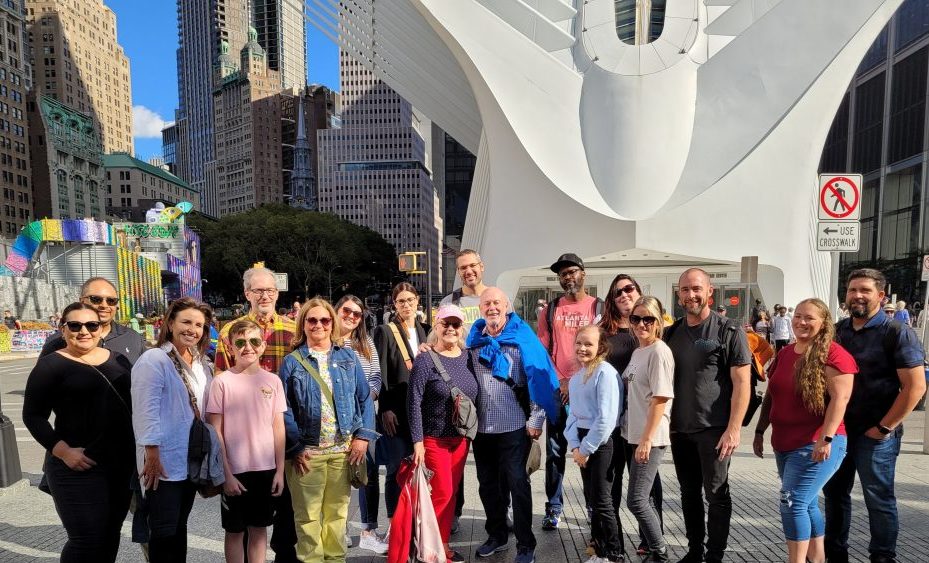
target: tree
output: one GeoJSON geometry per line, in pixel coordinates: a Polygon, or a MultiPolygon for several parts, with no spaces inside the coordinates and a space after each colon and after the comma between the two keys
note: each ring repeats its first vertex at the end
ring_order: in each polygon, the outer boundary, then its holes
{"type": "Polygon", "coordinates": [[[304,211],[275,203],[214,221],[199,215],[188,216],[188,224],[200,234],[202,249],[201,274],[208,282],[204,289],[205,299],[215,303],[243,302],[241,275],[256,262],[263,261],[272,271],[288,273],[290,289],[287,296],[293,298],[319,296],[330,297],[330,291],[336,298],[346,293],[353,293],[363,297],[370,293],[377,284],[391,283],[398,278],[396,253],[392,245],[373,230],[356,225],[331,214],[304,211]]]}

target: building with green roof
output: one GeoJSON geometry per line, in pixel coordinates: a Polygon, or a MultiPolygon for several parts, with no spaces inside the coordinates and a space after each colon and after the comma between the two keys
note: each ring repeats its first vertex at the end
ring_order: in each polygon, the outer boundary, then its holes
{"type": "Polygon", "coordinates": [[[159,200],[172,205],[185,200],[192,203],[195,210],[201,210],[201,200],[200,193],[186,182],[163,168],[140,160],[126,153],[111,153],[103,156],[106,188],[105,193],[106,214],[111,217],[131,220],[140,210],[143,214],[150,205],[152,200],[159,200]],[[146,202],[140,205],[141,200],[146,202]]]}

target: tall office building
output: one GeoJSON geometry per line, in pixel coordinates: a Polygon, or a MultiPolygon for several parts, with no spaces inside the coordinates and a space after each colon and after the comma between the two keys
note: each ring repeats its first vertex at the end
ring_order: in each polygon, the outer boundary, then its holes
{"type": "Polygon", "coordinates": [[[282,88],[294,88],[301,89],[306,86],[306,24],[304,19],[303,0],[251,0],[253,23],[256,30],[258,43],[265,49],[269,68],[279,73],[282,88]]]}
{"type": "Polygon", "coordinates": [[[22,2],[0,2],[0,45],[6,47],[7,57],[0,57],[0,186],[2,190],[3,213],[0,217],[0,236],[14,238],[21,228],[33,219],[33,185],[30,168],[30,156],[28,148],[26,105],[26,93],[30,86],[30,71],[26,36],[25,11],[22,2]]]}
{"type": "MultiPolygon", "coordinates": [[[[437,199],[430,171],[426,165],[426,145],[422,128],[431,126],[430,122],[421,123],[415,116],[411,105],[345,52],[340,52],[340,77],[342,109],[341,129],[319,131],[319,209],[334,214],[378,232],[399,251],[428,251],[433,293],[438,293],[441,276],[441,220],[437,208],[437,199]]],[[[421,289],[426,286],[425,279],[415,281],[421,289]]]]}
{"type": "Polygon", "coordinates": [[[257,42],[257,33],[254,28],[249,28],[249,42],[241,50],[238,65],[228,52],[228,45],[224,43],[214,71],[215,174],[218,198],[218,211],[220,216],[252,209],[266,203],[283,202],[281,122],[281,96],[278,73],[268,69],[265,52],[257,42]]]}
{"type": "Polygon", "coordinates": [[[93,119],[95,129],[99,132],[104,152],[133,152],[133,132],[132,105],[129,61],[117,40],[117,26],[115,13],[100,0],[27,0],[28,16],[28,30],[34,62],[34,89],[37,97],[47,96],[93,119]]]}
{"type": "Polygon", "coordinates": [[[861,216],[861,239],[859,253],[842,253],[840,286],[844,287],[845,274],[857,267],[878,267],[888,275],[892,292],[908,303],[921,302],[924,297],[919,265],[923,254],[929,253],[929,218],[926,213],[929,197],[926,183],[929,161],[928,130],[926,103],[929,86],[929,4],[924,0],[906,0],[866,54],[840,106],[825,143],[820,168],[823,173],[848,172],[864,174],[860,198],[861,216]]]}
{"type": "Polygon", "coordinates": [[[179,46],[177,52],[177,67],[179,106],[175,117],[178,125],[176,155],[177,175],[202,194],[204,213],[217,216],[218,195],[215,176],[213,114],[213,68],[220,55],[221,44],[225,41],[231,53],[239,53],[248,40],[249,18],[248,0],[178,0],[178,18],[179,46]]]}

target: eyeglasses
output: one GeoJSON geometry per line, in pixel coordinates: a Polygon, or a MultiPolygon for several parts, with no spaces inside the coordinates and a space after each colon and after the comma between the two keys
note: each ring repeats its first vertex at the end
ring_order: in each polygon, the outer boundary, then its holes
{"type": "Polygon", "coordinates": [[[268,296],[273,296],[279,291],[275,288],[266,288],[262,289],[249,289],[248,291],[259,296],[267,295],[268,296]]]}
{"type": "Polygon", "coordinates": [[[106,297],[95,295],[84,296],[91,304],[96,305],[100,305],[105,301],[107,305],[112,306],[116,306],[120,300],[116,297],[106,297]]]}
{"type": "Polygon", "coordinates": [[[67,326],[68,330],[75,333],[80,332],[82,328],[86,327],[89,333],[96,333],[100,328],[102,324],[98,321],[90,321],[86,322],[72,321],[67,321],[62,324],[67,326]]]}
{"type": "Polygon", "coordinates": [[[462,327],[462,321],[456,319],[452,320],[441,320],[440,323],[444,326],[452,328],[456,330],[462,327]]]}
{"type": "Polygon", "coordinates": [[[418,298],[416,296],[404,299],[397,299],[393,301],[397,305],[411,305],[415,303],[416,302],[418,298]]]}
{"type": "Polygon", "coordinates": [[[629,284],[622,287],[618,287],[613,290],[613,299],[620,297],[620,295],[624,293],[628,295],[632,294],[633,292],[637,291],[634,284],[629,284]]]}
{"type": "Polygon", "coordinates": [[[653,316],[646,316],[630,315],[629,320],[631,325],[637,325],[643,322],[646,327],[650,327],[656,323],[658,319],[653,316]]]}
{"type": "Polygon", "coordinates": [[[253,349],[257,350],[264,342],[261,338],[255,337],[247,339],[242,338],[234,340],[233,343],[236,348],[241,350],[245,348],[246,344],[250,344],[253,349]]]}
{"type": "Polygon", "coordinates": [[[344,306],[339,310],[343,318],[352,318],[356,320],[360,320],[363,315],[361,311],[356,311],[348,307],[344,306]]]}
{"type": "Polygon", "coordinates": [[[320,325],[325,328],[330,326],[333,320],[329,317],[320,318],[312,317],[307,317],[304,322],[312,326],[320,325]]]}
{"type": "Polygon", "coordinates": [[[558,274],[560,278],[572,277],[578,274],[583,269],[575,267],[576,268],[571,268],[563,271],[558,274]]]}

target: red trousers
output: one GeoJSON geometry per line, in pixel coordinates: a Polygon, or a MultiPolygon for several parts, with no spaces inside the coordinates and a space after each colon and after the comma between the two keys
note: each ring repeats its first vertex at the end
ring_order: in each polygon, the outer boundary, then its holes
{"type": "Polygon", "coordinates": [[[443,543],[448,544],[456,503],[456,496],[463,474],[469,447],[469,443],[465,437],[438,438],[426,436],[424,440],[426,467],[435,473],[430,481],[431,496],[443,543]]]}

